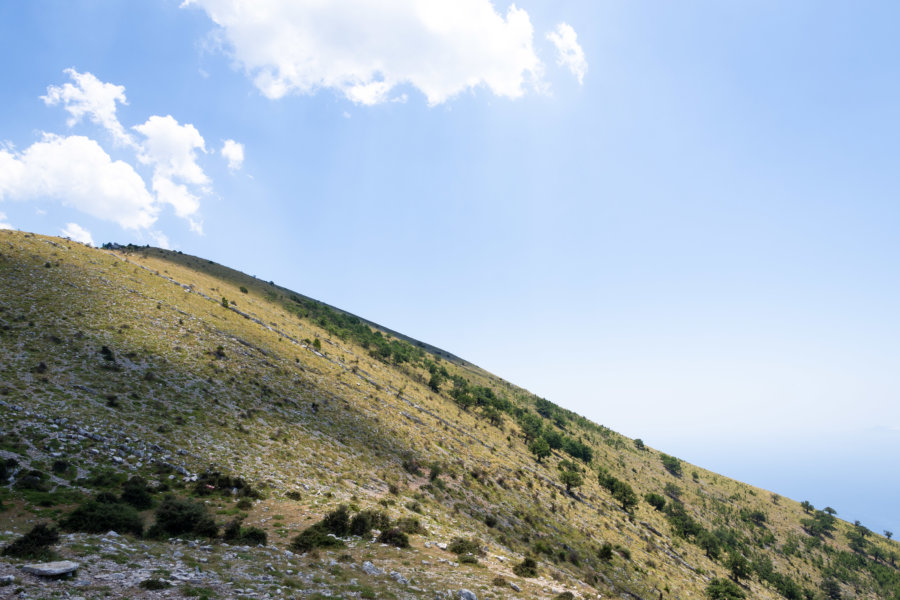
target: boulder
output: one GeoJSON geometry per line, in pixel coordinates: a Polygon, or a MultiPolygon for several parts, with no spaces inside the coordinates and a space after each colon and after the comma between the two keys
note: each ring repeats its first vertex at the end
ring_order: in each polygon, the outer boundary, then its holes
{"type": "Polygon", "coordinates": [[[72,561],[55,561],[57,562],[27,564],[21,567],[24,572],[38,576],[45,577],[59,577],[68,576],[74,574],[79,567],[79,563],[72,561]]]}

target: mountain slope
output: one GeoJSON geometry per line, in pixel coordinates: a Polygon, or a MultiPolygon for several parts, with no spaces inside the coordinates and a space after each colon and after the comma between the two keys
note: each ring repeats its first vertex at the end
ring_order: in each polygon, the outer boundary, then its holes
{"type": "MultiPolygon", "coordinates": [[[[1,500],[0,529],[24,532],[36,518],[60,519],[105,487],[103,472],[144,477],[159,506],[165,491],[207,502],[221,525],[238,514],[268,534],[269,549],[249,549],[248,596],[433,597],[466,588],[479,597],[551,598],[568,591],[577,597],[701,598],[732,574],[749,598],[900,597],[895,542],[798,503],[684,463],[545,401],[454,356],[285,289],[195,257],[152,248],[125,247],[97,250],[64,239],[0,230],[0,457],[10,460],[1,500]],[[344,536],[346,548],[286,554],[295,536],[341,506],[384,511],[393,523],[419,522],[408,549],[395,549],[366,537],[344,536]],[[239,497],[208,472],[242,478],[260,497],[237,507],[239,497]],[[463,559],[439,547],[458,538],[471,539],[481,551],[463,559]],[[537,577],[521,576],[512,569],[528,557],[536,559],[537,577]]],[[[208,594],[232,597],[224,582],[240,570],[218,545],[206,564],[208,594]]],[[[93,556],[77,548],[97,542],[73,533],[58,549],[65,556],[93,556]]],[[[162,560],[172,542],[147,539],[149,561],[162,560]]],[[[140,514],[148,526],[154,519],[150,509],[140,514]]],[[[130,597],[153,593],[129,588],[130,597]]],[[[36,581],[20,579],[26,591],[36,581]]]]}

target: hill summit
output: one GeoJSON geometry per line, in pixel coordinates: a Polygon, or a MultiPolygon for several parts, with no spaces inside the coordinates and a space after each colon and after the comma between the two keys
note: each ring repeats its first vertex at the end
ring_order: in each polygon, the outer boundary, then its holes
{"type": "Polygon", "coordinates": [[[379,598],[630,598],[634,599],[755,598],[777,599],[900,598],[897,543],[860,525],[843,522],[830,507],[819,508],[723,477],[620,435],[441,350],[292,291],[181,252],[112,244],[98,250],[64,239],[0,230],[0,593],[22,597],[379,598]],[[54,560],[76,565],[68,578],[48,578],[21,568],[54,560]]]}

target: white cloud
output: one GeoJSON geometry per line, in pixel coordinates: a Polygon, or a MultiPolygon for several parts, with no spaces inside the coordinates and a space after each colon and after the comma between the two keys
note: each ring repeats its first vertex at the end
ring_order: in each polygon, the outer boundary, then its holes
{"type": "Polygon", "coordinates": [[[43,140],[32,145],[19,155],[0,149],[0,200],[27,200],[52,198],[97,218],[112,221],[127,229],[137,229],[149,227],[155,222],[158,211],[154,198],[147,190],[144,181],[132,166],[120,160],[113,161],[97,142],[84,136],[63,137],[45,133],[43,140]]]}
{"type": "Polygon", "coordinates": [[[10,223],[6,222],[7,217],[6,217],[5,213],[0,212],[0,230],[7,229],[13,229],[13,227],[10,223]]]}
{"type": "Polygon", "coordinates": [[[202,193],[206,192],[205,185],[209,183],[209,179],[197,162],[197,150],[206,152],[204,140],[197,129],[191,124],[181,125],[171,115],[164,117],[152,116],[142,125],[132,127],[146,138],[140,145],[138,158],[142,163],[153,167],[152,188],[160,202],[168,203],[175,209],[176,215],[189,220],[192,230],[202,233],[202,227],[191,217],[197,213],[200,207],[199,196],[187,185],[194,187],[199,186],[202,193]]]}
{"type": "Polygon", "coordinates": [[[48,86],[46,95],[40,98],[48,105],[62,104],[63,108],[71,115],[67,122],[70,128],[86,116],[94,123],[100,125],[110,132],[117,143],[128,145],[133,143],[131,138],[119,121],[116,115],[117,103],[127,104],[124,86],[101,82],[97,77],[90,73],[79,73],[71,68],[64,71],[76,84],[66,83],[61,86],[48,86]]]}
{"type": "Polygon", "coordinates": [[[567,67],[578,79],[579,84],[583,84],[583,80],[588,68],[588,65],[583,50],[577,41],[577,34],[571,26],[564,22],[557,25],[556,30],[547,34],[546,38],[554,44],[558,52],[557,61],[558,65],[567,67]]]}
{"type": "Polygon", "coordinates": [[[95,246],[92,236],[88,230],[75,223],[68,223],[65,229],[61,230],[61,234],[63,237],[67,237],[75,241],[92,246],[95,246]]]}
{"type": "Polygon", "coordinates": [[[241,169],[244,158],[244,146],[233,140],[229,139],[224,142],[221,152],[222,156],[228,160],[228,168],[233,171],[241,169]]]}
{"type": "Polygon", "coordinates": [[[529,85],[540,88],[542,65],[533,48],[533,29],[528,13],[512,4],[503,16],[495,10],[490,0],[341,0],[306,2],[291,0],[184,0],[182,6],[199,5],[220,28],[219,33],[236,61],[247,71],[260,91],[269,98],[279,98],[289,93],[310,94],[321,88],[333,89],[358,104],[375,104],[389,100],[395,86],[408,84],[422,91],[430,105],[439,104],[467,90],[485,85],[497,96],[519,98],[529,85]]]}

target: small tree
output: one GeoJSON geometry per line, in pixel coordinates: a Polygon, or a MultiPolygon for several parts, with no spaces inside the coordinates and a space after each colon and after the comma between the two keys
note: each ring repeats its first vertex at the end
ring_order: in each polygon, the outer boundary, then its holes
{"type": "Polygon", "coordinates": [[[893,535],[892,531],[888,530],[884,530],[884,536],[888,539],[890,540],[891,539],[893,535]]]}
{"type": "Polygon", "coordinates": [[[229,306],[229,303],[226,297],[223,296],[221,300],[221,305],[226,308],[230,307],[229,306]]]}
{"type": "Polygon", "coordinates": [[[641,438],[636,438],[633,443],[634,443],[635,448],[639,450],[644,450],[646,447],[644,443],[641,438]]]}
{"type": "Polygon", "coordinates": [[[681,477],[682,473],[682,466],[680,460],[672,456],[662,453],[660,458],[665,469],[671,474],[676,477],[681,477]]]}
{"type": "Polygon", "coordinates": [[[714,578],[707,587],[706,591],[706,595],[709,600],[739,600],[745,598],[743,590],[734,583],[726,579],[718,578],[714,578]]]}
{"type": "Polygon", "coordinates": [[[725,565],[730,571],[732,579],[736,582],[746,578],[750,575],[750,565],[746,558],[738,551],[731,551],[725,565]]]}
{"type": "Polygon", "coordinates": [[[801,506],[805,513],[809,514],[813,509],[814,508],[813,504],[808,501],[809,500],[803,500],[805,501],[801,502],[801,506]]]}
{"type": "Polygon", "coordinates": [[[571,493],[571,489],[574,487],[580,487],[583,483],[583,478],[581,474],[575,471],[567,470],[560,473],[560,480],[566,487],[567,493],[571,493]]]}
{"type": "Polygon", "coordinates": [[[539,464],[543,458],[550,456],[551,452],[550,445],[541,437],[537,437],[529,446],[529,450],[534,454],[537,461],[539,464]]]}

